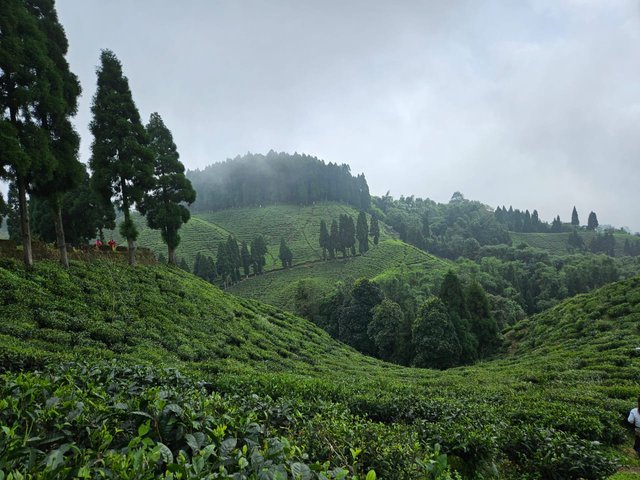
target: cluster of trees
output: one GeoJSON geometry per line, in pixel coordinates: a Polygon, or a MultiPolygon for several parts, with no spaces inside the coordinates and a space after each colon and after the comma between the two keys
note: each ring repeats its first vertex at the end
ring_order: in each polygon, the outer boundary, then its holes
{"type": "MultiPolygon", "coordinates": [[[[579,216],[575,206],[573,207],[570,224],[566,224],[562,222],[559,215],[554,218],[551,224],[540,220],[538,213],[535,208],[531,214],[528,209],[523,212],[510,206],[508,210],[503,206],[497,208],[494,213],[496,220],[510,231],[518,232],[531,233],[539,232],[540,233],[552,233],[569,232],[573,229],[580,226],[579,216]]],[[[590,212],[586,228],[589,230],[595,230],[598,226],[597,216],[594,212],[590,212]]]]}
{"type": "Polygon", "coordinates": [[[369,250],[369,236],[373,237],[373,243],[377,245],[379,241],[380,231],[377,216],[374,214],[371,219],[371,226],[368,225],[366,214],[364,211],[360,211],[355,225],[353,219],[349,214],[341,214],[337,220],[333,219],[329,230],[325,221],[321,220],[320,227],[319,244],[322,249],[324,259],[335,259],[337,253],[341,252],[344,259],[349,252],[352,256],[356,256],[356,239],[358,246],[358,253],[363,254],[369,250]]]}
{"type": "Polygon", "coordinates": [[[355,348],[365,354],[400,364],[434,368],[445,368],[470,363],[493,354],[500,345],[500,337],[497,324],[492,314],[487,297],[482,287],[474,280],[464,287],[454,272],[448,272],[443,279],[438,295],[429,297],[416,309],[417,299],[412,299],[410,307],[392,292],[386,295],[380,285],[367,279],[358,280],[351,288],[342,284],[329,297],[314,299],[308,284],[303,281],[298,284],[296,294],[296,307],[299,312],[326,330],[334,337],[355,348]]]}
{"type": "Polygon", "coordinates": [[[382,214],[386,223],[393,227],[399,234],[401,240],[441,257],[455,259],[461,256],[472,256],[481,246],[505,243],[510,245],[511,239],[505,227],[497,221],[490,207],[476,201],[469,201],[460,193],[456,191],[448,204],[437,204],[433,200],[402,196],[396,201],[387,193],[384,197],[374,198],[374,205],[382,214]]]}
{"type": "Polygon", "coordinates": [[[223,285],[226,287],[241,280],[241,268],[245,277],[251,274],[258,275],[264,273],[264,267],[266,264],[267,245],[266,241],[262,235],[258,235],[253,238],[249,244],[243,240],[240,246],[234,236],[229,236],[225,242],[220,242],[217,249],[216,266],[216,271],[223,285]]]}
{"type": "Polygon", "coordinates": [[[68,45],[64,30],[58,20],[53,1],[7,0],[0,18],[1,45],[0,54],[0,178],[10,181],[9,205],[2,200],[0,206],[8,216],[12,236],[21,238],[26,266],[33,265],[31,213],[36,232],[44,239],[57,241],[62,266],[68,267],[67,240],[86,241],[104,228],[113,228],[116,206],[124,213],[124,221],[119,228],[129,245],[129,264],[135,264],[135,243],[137,232],[129,213],[136,207],[146,218],[150,228],[159,229],[168,249],[169,262],[175,264],[175,250],[180,240],[178,230],[189,218],[189,211],[183,204],[191,204],[195,199],[195,192],[187,179],[171,134],[158,114],[153,114],[146,128],[142,124],[121,65],[112,51],[104,50],[101,54],[96,93],[93,99],[90,129],[94,137],[90,162],[91,178],[78,158],[79,137],[72,124],[81,90],[77,76],[70,71],[66,57],[68,45]]]}
{"type": "Polygon", "coordinates": [[[283,268],[288,268],[292,267],[293,258],[293,254],[291,250],[287,244],[284,238],[281,239],[279,250],[279,258],[282,264],[283,268]]]}
{"type": "Polygon", "coordinates": [[[328,163],[311,156],[270,151],[266,155],[249,153],[241,157],[214,164],[202,170],[189,171],[188,176],[198,192],[198,200],[193,207],[198,211],[209,211],[244,206],[259,206],[278,203],[300,204],[305,205],[320,201],[337,201],[347,203],[364,210],[368,210],[370,206],[370,193],[364,174],[352,176],[349,165],[328,163]]]}

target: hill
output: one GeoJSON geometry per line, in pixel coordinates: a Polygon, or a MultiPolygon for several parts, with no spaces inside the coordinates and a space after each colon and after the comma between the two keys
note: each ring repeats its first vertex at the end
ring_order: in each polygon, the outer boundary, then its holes
{"type": "Polygon", "coordinates": [[[330,293],[338,281],[353,281],[359,278],[371,279],[392,271],[407,268],[420,268],[435,275],[444,275],[449,262],[435,257],[412,246],[397,240],[385,240],[361,256],[304,264],[285,270],[274,271],[263,275],[250,278],[230,287],[229,292],[244,297],[259,300],[290,311],[294,311],[295,294],[298,283],[303,280],[311,281],[318,296],[330,293]]]}
{"type": "MultiPolygon", "coordinates": [[[[529,233],[509,232],[514,246],[523,243],[527,244],[532,247],[545,250],[552,255],[565,255],[568,253],[567,242],[571,233],[567,232],[557,233],[529,233]]],[[[619,233],[614,233],[615,243],[615,247],[614,252],[616,257],[620,257],[624,255],[623,247],[624,249],[625,240],[634,241],[639,241],[638,237],[629,234],[619,233]]],[[[588,247],[590,240],[597,234],[593,231],[582,231],[578,233],[588,247]]]]}
{"type": "Polygon", "coordinates": [[[572,299],[523,322],[507,333],[511,353],[501,359],[442,372],[398,367],[365,357],[338,343],[310,323],[263,304],[233,297],[186,273],[160,266],[131,268],[106,262],[74,263],[68,273],[49,262],[39,262],[31,272],[14,262],[4,260],[0,268],[0,363],[6,371],[0,379],[0,414],[4,429],[3,471],[48,472],[48,479],[67,475],[85,477],[140,472],[138,478],[152,478],[165,472],[184,472],[181,478],[197,478],[218,469],[252,478],[262,471],[298,472],[301,478],[335,478],[375,470],[381,478],[447,478],[447,463],[468,477],[499,472],[500,478],[604,478],[615,471],[616,445],[629,441],[621,426],[637,395],[637,385],[640,301],[638,277],[572,299]],[[161,367],[178,367],[185,376],[161,367]],[[39,370],[20,375],[16,369],[39,370]]]}
{"type": "MultiPolygon", "coordinates": [[[[268,247],[266,270],[282,268],[278,255],[280,240],[283,236],[293,252],[293,263],[298,264],[322,259],[322,252],[318,244],[320,225],[322,218],[330,225],[332,219],[337,219],[340,214],[347,214],[356,219],[359,211],[345,204],[326,202],[307,206],[285,205],[274,205],[262,207],[243,207],[211,212],[193,213],[189,222],[180,229],[181,243],[177,250],[178,257],[183,257],[191,268],[198,252],[210,255],[215,259],[218,243],[225,240],[230,235],[235,236],[238,240],[250,242],[258,233],[265,237],[268,247]]],[[[159,232],[148,228],[145,219],[135,214],[134,219],[140,232],[138,242],[140,246],[151,248],[157,254],[161,253],[166,256],[166,248],[161,239],[159,232]]],[[[107,231],[105,235],[112,236],[120,244],[124,241],[117,231],[107,231]]],[[[381,223],[381,239],[391,238],[390,234],[381,223]]]]}

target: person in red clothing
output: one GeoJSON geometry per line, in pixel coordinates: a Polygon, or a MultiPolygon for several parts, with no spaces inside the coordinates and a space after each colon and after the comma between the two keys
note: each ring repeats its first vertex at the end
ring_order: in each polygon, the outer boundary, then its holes
{"type": "Polygon", "coordinates": [[[95,243],[96,249],[98,249],[99,250],[103,245],[102,241],[98,238],[95,243]]]}
{"type": "Polygon", "coordinates": [[[110,239],[108,243],[108,244],[111,248],[112,251],[115,251],[116,246],[116,242],[112,239],[110,239]]]}

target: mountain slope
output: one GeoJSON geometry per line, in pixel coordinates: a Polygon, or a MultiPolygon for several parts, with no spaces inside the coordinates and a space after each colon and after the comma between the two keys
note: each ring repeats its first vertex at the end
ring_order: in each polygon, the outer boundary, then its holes
{"type": "MultiPolygon", "coordinates": [[[[280,268],[279,251],[280,239],[284,238],[294,254],[293,263],[298,264],[322,259],[322,252],[318,244],[321,219],[325,219],[329,228],[333,219],[337,220],[340,214],[352,215],[355,223],[359,212],[349,205],[338,203],[324,202],[308,206],[286,205],[276,205],[261,207],[243,207],[211,212],[193,213],[191,219],[180,231],[181,243],[177,250],[178,257],[184,257],[191,268],[197,252],[215,257],[218,243],[225,240],[230,235],[235,236],[239,242],[245,240],[248,244],[257,235],[263,235],[268,243],[265,271],[280,268]]],[[[134,219],[140,232],[138,242],[140,246],[151,248],[157,254],[161,253],[166,256],[166,248],[161,240],[159,232],[149,229],[144,218],[135,214],[134,219]]],[[[392,238],[386,227],[381,223],[381,239],[392,238]]],[[[117,231],[107,231],[106,235],[113,236],[120,244],[123,240],[117,231]]]]}
{"type": "Polygon", "coordinates": [[[251,277],[229,288],[229,292],[244,297],[258,300],[293,312],[296,288],[299,281],[307,279],[311,282],[319,295],[331,293],[337,281],[353,281],[363,277],[371,279],[397,269],[408,268],[420,268],[437,276],[443,276],[451,262],[433,256],[408,244],[395,240],[386,240],[371,248],[368,252],[360,256],[299,265],[289,269],[270,272],[259,276],[251,277]]]}

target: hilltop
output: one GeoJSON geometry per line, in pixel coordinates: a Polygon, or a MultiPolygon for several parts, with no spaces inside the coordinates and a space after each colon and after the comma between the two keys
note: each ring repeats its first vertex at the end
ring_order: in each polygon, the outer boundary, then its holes
{"type": "MultiPolygon", "coordinates": [[[[181,270],[157,266],[132,268],[107,262],[73,263],[68,273],[48,262],[39,262],[32,273],[12,261],[3,261],[0,270],[1,314],[0,357],[4,370],[49,368],[60,386],[69,381],[83,383],[89,396],[113,387],[107,398],[136,383],[146,395],[157,395],[164,387],[181,411],[211,408],[210,394],[222,394],[228,413],[226,424],[235,441],[226,443],[227,453],[245,458],[240,445],[261,445],[266,436],[288,437],[314,460],[361,471],[374,467],[381,478],[445,478],[420,474],[418,459],[439,458],[431,448],[437,442],[449,458],[441,460],[464,473],[498,469],[505,478],[519,478],[531,471],[566,478],[600,478],[613,471],[611,446],[627,441],[620,424],[637,395],[636,373],[640,363],[634,349],[639,340],[636,326],[640,309],[640,278],[636,277],[566,301],[515,326],[507,335],[510,354],[504,358],[443,372],[397,367],[363,356],[337,342],[310,323],[275,308],[229,295],[181,270]],[[256,420],[276,416],[256,430],[258,444],[239,431],[244,414],[256,420]],[[95,373],[71,367],[73,374],[55,373],[56,365],[72,360],[81,360],[96,365],[95,373]],[[156,368],[177,367],[188,376],[181,380],[156,368]],[[123,369],[132,364],[155,365],[155,370],[123,369]],[[188,378],[209,381],[206,394],[188,378]],[[349,449],[361,449],[351,467],[349,449]],[[189,395],[171,396],[175,388],[189,395]],[[117,359],[118,367],[103,363],[117,359]]],[[[181,433],[168,424],[172,436],[162,436],[174,462],[186,462],[210,441],[219,448],[223,439],[183,418],[186,413],[172,413],[179,422],[188,422],[181,433]],[[184,444],[184,459],[179,461],[177,455],[184,444]]],[[[160,465],[171,465],[167,451],[160,448],[160,434],[139,426],[154,417],[153,403],[129,405],[127,397],[121,413],[126,435],[147,437],[148,453],[164,451],[160,465]]],[[[2,392],[48,389],[48,372],[19,379],[9,371],[2,379],[2,392]]],[[[69,413],[82,393],[66,393],[69,399],[48,408],[69,413]]],[[[72,433],[95,415],[93,406],[68,427],[72,433]]],[[[76,453],[61,453],[61,463],[50,463],[51,468],[83,460],[76,453]]],[[[60,440],[38,448],[46,453],[60,446],[60,440]]],[[[127,452],[115,450],[109,458],[129,458],[127,452]]],[[[9,413],[5,404],[4,423],[19,421],[9,413]]],[[[279,459],[291,472],[293,460],[279,459]]],[[[37,406],[25,400],[23,407],[28,410],[37,406]]],[[[44,467],[46,454],[35,454],[44,467]]],[[[89,402],[97,408],[102,400],[89,402]]]]}

